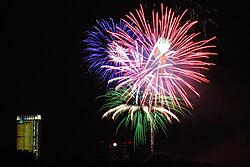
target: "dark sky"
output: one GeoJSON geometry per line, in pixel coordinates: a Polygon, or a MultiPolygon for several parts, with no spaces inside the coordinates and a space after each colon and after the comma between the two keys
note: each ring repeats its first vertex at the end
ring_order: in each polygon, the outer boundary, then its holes
{"type": "MultiPolygon", "coordinates": [[[[94,99],[104,91],[94,77],[86,73],[81,67],[82,47],[80,43],[83,38],[83,32],[91,29],[97,19],[106,19],[110,17],[117,19],[139,7],[140,2],[144,5],[146,1],[138,1],[133,2],[127,1],[80,1],[53,0],[55,1],[29,1],[5,2],[1,7],[4,18],[1,22],[4,28],[2,41],[5,43],[2,52],[2,69],[4,106],[2,112],[2,124],[1,133],[6,144],[0,147],[4,150],[10,150],[15,148],[15,115],[24,113],[31,114],[41,113],[43,119],[42,136],[42,148],[45,155],[52,156],[59,153],[66,155],[76,153],[91,154],[99,140],[110,141],[114,138],[115,128],[112,121],[101,120],[101,116],[98,112],[100,104],[94,99]]],[[[156,139],[156,149],[167,153],[174,157],[183,157],[187,159],[216,163],[247,164],[250,157],[250,132],[249,119],[250,115],[249,90],[249,49],[248,42],[249,32],[247,24],[250,18],[247,5],[239,1],[221,2],[214,0],[200,1],[199,2],[205,9],[218,11],[211,15],[217,25],[216,34],[219,40],[218,49],[218,56],[214,59],[216,66],[210,71],[208,76],[212,83],[200,85],[201,97],[194,100],[195,109],[193,113],[181,119],[181,123],[175,123],[168,128],[169,138],[160,135],[156,139]]]]}

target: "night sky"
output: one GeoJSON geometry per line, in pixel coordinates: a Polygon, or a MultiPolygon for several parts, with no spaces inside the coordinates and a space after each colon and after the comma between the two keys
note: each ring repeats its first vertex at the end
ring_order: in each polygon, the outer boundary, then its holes
{"type": "MultiPolygon", "coordinates": [[[[1,138],[5,144],[1,144],[1,150],[6,151],[15,149],[15,114],[42,114],[42,154],[51,157],[58,154],[68,155],[81,154],[88,156],[96,154],[95,149],[100,141],[110,142],[115,138],[115,124],[110,120],[101,120],[101,115],[98,111],[100,107],[100,102],[94,99],[105,91],[92,75],[86,72],[86,68],[81,61],[83,57],[81,41],[84,37],[83,32],[91,29],[97,20],[111,17],[117,20],[129,12],[139,7],[140,2],[145,5],[146,1],[100,1],[78,1],[55,0],[53,1],[29,1],[5,2],[1,7],[4,18],[1,22],[4,28],[2,42],[4,42],[1,56],[2,75],[4,105],[1,114],[1,138]]],[[[211,83],[199,85],[200,98],[194,97],[194,111],[185,117],[181,118],[181,123],[176,122],[168,127],[168,138],[160,134],[156,138],[156,151],[164,152],[173,157],[215,163],[248,165],[250,157],[250,120],[250,104],[249,87],[250,83],[249,58],[249,47],[248,43],[249,31],[247,24],[250,19],[247,5],[239,1],[221,2],[217,0],[200,0],[199,2],[206,10],[215,11],[211,15],[217,26],[215,33],[219,41],[217,49],[219,55],[212,59],[217,64],[207,73],[211,83]]],[[[121,134],[120,138],[129,140],[127,136],[121,134]]],[[[164,1],[166,5],[169,1],[164,1]]]]}

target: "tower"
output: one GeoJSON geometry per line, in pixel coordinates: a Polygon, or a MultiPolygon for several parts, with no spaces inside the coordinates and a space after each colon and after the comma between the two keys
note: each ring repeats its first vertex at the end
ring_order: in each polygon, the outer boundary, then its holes
{"type": "Polygon", "coordinates": [[[17,115],[17,138],[16,149],[22,151],[26,151],[30,152],[34,154],[36,159],[38,160],[40,156],[40,147],[41,127],[41,115],[37,114],[38,115],[17,115]]]}

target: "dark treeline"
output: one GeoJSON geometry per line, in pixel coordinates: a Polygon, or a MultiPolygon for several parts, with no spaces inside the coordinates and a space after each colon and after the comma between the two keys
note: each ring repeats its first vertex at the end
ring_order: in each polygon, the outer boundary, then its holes
{"type": "Polygon", "coordinates": [[[82,166],[87,167],[104,167],[102,166],[109,167],[155,167],[163,165],[169,167],[216,167],[212,164],[208,163],[203,163],[196,161],[191,161],[180,158],[181,159],[174,159],[169,156],[165,154],[156,154],[151,156],[146,159],[140,159],[132,156],[127,158],[115,159],[111,159],[107,156],[95,156],[91,158],[78,155],[71,156],[57,155],[52,158],[44,158],[38,161],[32,153],[25,151],[17,151],[15,152],[6,152],[2,154],[3,161],[2,159],[0,166],[5,166],[32,167],[59,167],[57,166],[64,167],[78,167],[82,166]]]}

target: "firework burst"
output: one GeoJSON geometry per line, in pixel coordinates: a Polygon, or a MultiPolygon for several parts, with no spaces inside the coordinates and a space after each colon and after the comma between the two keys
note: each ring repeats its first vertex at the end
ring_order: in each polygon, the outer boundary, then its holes
{"type": "Polygon", "coordinates": [[[110,58],[109,62],[118,63],[120,66],[115,66],[111,64],[107,65],[102,65],[101,67],[108,71],[116,71],[117,74],[123,74],[109,80],[108,83],[117,82],[116,90],[123,86],[128,88],[132,94],[136,96],[136,100],[141,106],[147,101],[151,104],[148,106],[156,106],[159,99],[155,98],[156,96],[167,97],[167,96],[171,98],[171,103],[179,105],[177,98],[181,97],[187,106],[193,108],[188,96],[187,90],[191,90],[195,94],[199,96],[199,93],[196,91],[194,81],[200,83],[209,81],[202,73],[203,70],[208,70],[210,66],[215,64],[208,62],[209,57],[217,54],[208,50],[217,46],[210,44],[215,38],[200,40],[199,36],[200,32],[195,33],[188,31],[199,22],[195,21],[185,20],[184,16],[187,10],[180,15],[176,15],[170,8],[164,8],[161,4],[161,15],[156,11],[152,11],[152,20],[151,22],[145,18],[143,7],[136,11],[137,16],[131,12],[126,16],[129,22],[123,19],[129,29],[135,34],[135,38],[131,38],[128,33],[122,30],[119,33],[108,31],[116,40],[109,44],[108,51],[110,58]]]}
{"type": "MultiPolygon", "coordinates": [[[[116,71],[114,70],[112,71],[101,68],[101,66],[105,65],[120,66],[114,61],[110,61],[110,56],[108,52],[107,53],[108,47],[108,45],[114,41],[116,39],[107,31],[111,32],[118,33],[122,30],[124,32],[125,32],[132,37],[134,36],[131,31],[127,26],[121,19],[119,23],[115,23],[113,19],[111,18],[110,17],[108,21],[107,21],[103,19],[99,21],[97,19],[97,25],[93,26],[93,30],[91,31],[86,31],[85,33],[86,37],[82,42],[85,44],[84,49],[85,47],[84,52],[87,53],[83,60],[84,62],[85,63],[89,65],[88,70],[96,76],[102,83],[102,84],[106,84],[106,81],[116,76],[116,71]]],[[[123,74],[119,73],[119,75],[123,74]]]]}
{"type": "MultiPolygon", "coordinates": [[[[122,87],[118,91],[114,89],[109,89],[106,94],[98,97],[99,98],[105,98],[106,102],[105,103],[100,110],[105,111],[102,118],[107,118],[111,117],[115,122],[119,118],[123,118],[118,127],[117,132],[122,124],[125,124],[125,127],[131,126],[134,134],[134,150],[141,145],[146,144],[147,138],[147,134],[150,132],[151,135],[157,133],[160,128],[166,136],[167,125],[171,123],[175,120],[179,122],[178,116],[180,115],[184,116],[187,111],[189,110],[185,109],[185,110],[179,108],[179,106],[175,106],[171,105],[169,110],[161,106],[155,107],[156,106],[151,107],[144,105],[142,106],[136,105],[134,98],[130,98],[127,94],[128,92],[126,88],[122,87]],[[131,100],[126,99],[129,97],[131,100]]],[[[181,100],[179,98],[180,104],[182,104],[181,100]]],[[[170,100],[167,96],[165,99],[170,100]]],[[[165,102],[170,104],[170,102],[165,102]]],[[[150,138],[153,140],[153,137],[150,138]]]]}
{"type": "Polygon", "coordinates": [[[178,115],[183,115],[194,107],[190,100],[191,93],[200,96],[196,88],[196,84],[210,82],[203,73],[215,64],[209,61],[211,56],[218,55],[213,50],[216,46],[212,44],[216,37],[204,39],[201,32],[195,32],[194,27],[198,25],[198,21],[187,17],[188,10],[184,10],[181,14],[177,14],[172,8],[164,7],[162,3],[159,11],[153,10],[150,18],[145,15],[142,5],[134,12],[129,12],[125,18],[121,19],[119,24],[115,24],[111,18],[111,22],[102,20],[98,23],[98,27],[94,27],[94,30],[87,33],[88,35],[84,41],[87,47],[85,51],[89,53],[85,60],[90,64],[89,70],[97,75],[103,82],[107,83],[107,93],[101,97],[107,98],[106,103],[102,106],[101,110],[106,110],[102,118],[110,117],[114,120],[123,116],[124,117],[118,127],[124,123],[126,127],[130,124],[134,132],[135,147],[146,143],[146,135],[149,131],[151,135],[151,147],[153,144],[153,135],[161,128],[166,135],[166,125],[174,120],[179,121],[178,115]]]}

